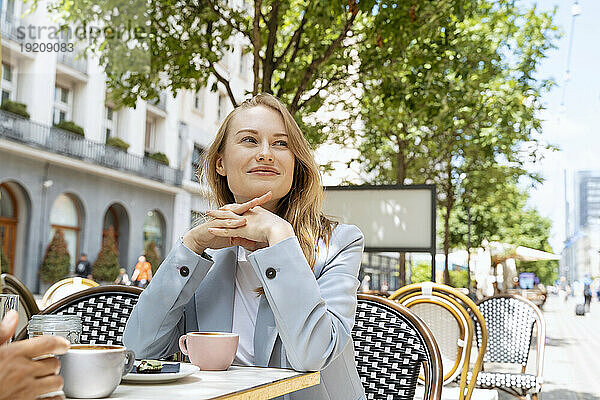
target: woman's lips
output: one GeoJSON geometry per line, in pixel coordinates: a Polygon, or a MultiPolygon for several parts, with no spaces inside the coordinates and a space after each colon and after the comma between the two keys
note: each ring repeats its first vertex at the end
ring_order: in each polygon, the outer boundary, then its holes
{"type": "Polygon", "coordinates": [[[274,172],[270,171],[264,171],[260,170],[258,171],[251,171],[248,173],[262,176],[277,176],[278,174],[274,172]]]}

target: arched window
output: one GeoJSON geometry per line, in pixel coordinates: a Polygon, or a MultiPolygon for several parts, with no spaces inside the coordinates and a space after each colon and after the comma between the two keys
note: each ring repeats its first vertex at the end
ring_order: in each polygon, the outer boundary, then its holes
{"type": "Polygon", "coordinates": [[[154,242],[156,246],[158,252],[158,256],[162,258],[163,251],[164,235],[164,220],[160,212],[156,210],[148,211],[148,212],[144,220],[143,232],[144,238],[144,250],[149,242],[154,242]]]}
{"type": "Polygon", "coordinates": [[[16,238],[16,231],[18,220],[18,213],[17,202],[14,194],[6,184],[0,184],[0,262],[2,272],[7,272],[12,273],[14,266],[14,257],[16,238]]]}
{"type": "Polygon", "coordinates": [[[81,219],[79,208],[73,198],[67,194],[60,194],[55,201],[51,209],[50,218],[51,229],[49,239],[51,239],[58,228],[63,231],[71,261],[71,265],[74,265],[79,253],[79,238],[81,219]]]}

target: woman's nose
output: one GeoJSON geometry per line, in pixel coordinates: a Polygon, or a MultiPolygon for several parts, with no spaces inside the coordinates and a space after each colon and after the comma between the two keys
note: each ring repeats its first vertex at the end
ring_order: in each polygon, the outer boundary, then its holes
{"type": "Polygon", "coordinates": [[[273,157],[271,152],[269,146],[263,146],[259,151],[257,154],[257,159],[258,161],[262,161],[273,162],[273,157]]]}

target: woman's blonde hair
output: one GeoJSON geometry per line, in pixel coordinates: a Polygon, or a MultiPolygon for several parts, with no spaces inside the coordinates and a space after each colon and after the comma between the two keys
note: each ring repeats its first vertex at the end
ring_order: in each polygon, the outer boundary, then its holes
{"type": "Polygon", "coordinates": [[[327,245],[336,222],[329,219],[322,213],[322,195],[323,191],[320,172],[305,138],[293,117],[284,105],[275,97],[270,94],[261,93],[245,101],[232,111],[224,120],[218,130],[214,141],[205,154],[202,162],[199,167],[198,176],[205,178],[211,189],[214,202],[220,207],[226,204],[235,202],[233,194],[229,189],[226,176],[219,175],[216,170],[217,160],[224,150],[228,131],[232,120],[240,111],[259,106],[268,107],[276,111],[282,116],[288,136],[288,146],[295,158],[295,163],[292,186],[290,190],[278,203],[276,213],[291,224],[310,267],[314,268],[317,255],[317,245],[320,238],[327,245]]]}

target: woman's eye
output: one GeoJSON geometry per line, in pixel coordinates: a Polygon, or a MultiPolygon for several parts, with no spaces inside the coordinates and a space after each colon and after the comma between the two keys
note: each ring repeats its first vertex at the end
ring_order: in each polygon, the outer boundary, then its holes
{"type": "Polygon", "coordinates": [[[254,137],[250,136],[245,136],[247,137],[242,138],[242,142],[257,143],[256,139],[254,137]]]}
{"type": "Polygon", "coordinates": [[[274,143],[275,145],[287,147],[288,144],[287,141],[283,140],[279,140],[274,143]]]}

